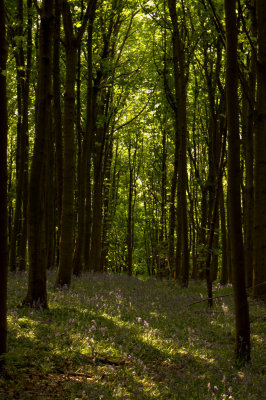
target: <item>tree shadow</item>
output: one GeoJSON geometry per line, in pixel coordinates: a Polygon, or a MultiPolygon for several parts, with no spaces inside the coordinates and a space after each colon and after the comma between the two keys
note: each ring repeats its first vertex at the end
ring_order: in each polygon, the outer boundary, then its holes
{"type": "MultiPolygon", "coordinates": [[[[208,361],[195,358],[192,354],[173,352],[169,358],[169,352],[161,350],[150,338],[148,328],[146,337],[140,329],[138,324],[122,318],[122,325],[115,321],[102,315],[97,316],[94,311],[86,310],[85,315],[88,321],[88,327],[95,326],[95,330],[88,329],[88,332],[80,332],[79,321],[84,319],[84,310],[79,311],[73,307],[58,307],[54,305],[50,310],[31,310],[23,307],[18,311],[20,323],[13,327],[9,335],[10,351],[8,361],[10,371],[13,371],[13,380],[22,392],[31,395],[32,389],[28,389],[29,380],[25,376],[31,376],[36,386],[33,398],[45,398],[45,393],[50,395],[49,399],[58,399],[58,393],[51,393],[51,385],[57,382],[60,387],[61,398],[70,399],[72,392],[81,394],[84,390],[89,399],[98,399],[101,394],[104,398],[113,399],[122,398],[147,400],[156,399],[185,399],[189,389],[190,374],[193,370],[194,379],[199,378],[196,372],[208,369],[208,361]],[[73,345],[76,335],[82,341],[86,340],[85,335],[88,335],[87,351],[83,346],[73,345]],[[62,332],[59,324],[67,325],[65,321],[72,321],[75,317],[75,322],[62,332]],[[24,376],[25,384],[21,384],[21,376],[24,376]],[[92,338],[97,345],[92,349],[92,338]],[[112,340],[107,335],[111,332],[112,340]],[[37,376],[39,384],[35,383],[37,376]],[[50,382],[45,377],[50,377],[50,382]]],[[[158,339],[167,337],[167,325],[163,328],[153,321],[152,327],[158,329],[158,339]]],[[[14,390],[14,398],[25,398],[16,396],[20,394],[14,390]]]]}

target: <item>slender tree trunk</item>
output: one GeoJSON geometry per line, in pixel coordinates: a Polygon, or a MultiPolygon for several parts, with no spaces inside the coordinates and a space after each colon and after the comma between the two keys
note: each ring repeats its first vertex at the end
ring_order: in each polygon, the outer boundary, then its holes
{"type": "Polygon", "coordinates": [[[56,285],[63,286],[65,285],[70,286],[72,273],[73,261],[74,236],[73,232],[74,224],[74,187],[75,165],[75,148],[74,131],[75,109],[75,81],[77,57],[77,48],[71,43],[66,44],[66,77],[64,101],[64,109],[63,130],[64,134],[63,159],[63,182],[62,205],[61,231],[60,246],[60,253],[59,266],[56,281],[56,285]]]}
{"type": "Polygon", "coordinates": [[[170,271],[166,271],[166,263],[167,259],[165,251],[166,228],[166,190],[167,172],[167,168],[166,163],[167,159],[166,140],[166,131],[163,127],[162,138],[162,152],[161,175],[161,205],[160,228],[159,239],[161,252],[160,259],[160,265],[161,263],[160,270],[162,271],[162,275],[165,276],[167,272],[169,277],[169,272],[170,271]]]}
{"type": "Polygon", "coordinates": [[[47,307],[46,270],[46,246],[45,241],[46,237],[45,214],[46,195],[45,191],[46,187],[47,151],[49,132],[50,128],[51,94],[51,37],[53,22],[53,17],[52,13],[53,7],[53,0],[43,0],[41,12],[40,45],[40,54],[37,99],[38,103],[37,108],[36,127],[36,131],[33,155],[31,168],[29,202],[29,244],[30,262],[28,290],[24,303],[32,306],[37,305],[43,307],[47,307]]]}
{"type": "Polygon", "coordinates": [[[173,44],[173,59],[174,69],[175,91],[175,121],[179,139],[178,158],[178,192],[178,207],[177,211],[178,227],[178,242],[177,255],[176,259],[178,264],[178,254],[180,250],[181,263],[177,268],[181,270],[181,286],[188,287],[189,271],[189,260],[188,237],[187,206],[186,192],[187,188],[187,147],[186,142],[187,132],[186,109],[186,93],[185,70],[185,53],[184,44],[180,36],[175,0],[168,0],[168,6],[173,29],[173,34],[172,38],[173,44]]]}
{"type": "Polygon", "coordinates": [[[61,99],[60,80],[60,34],[61,10],[59,0],[55,0],[55,13],[54,34],[53,61],[53,85],[54,97],[53,106],[54,120],[55,138],[55,142],[56,174],[56,192],[57,218],[56,222],[57,226],[56,249],[56,264],[58,267],[60,258],[59,251],[59,243],[61,232],[61,225],[62,203],[63,179],[63,154],[62,131],[61,99]]]}
{"type": "Polygon", "coordinates": [[[47,165],[45,182],[46,186],[46,193],[45,216],[45,220],[46,228],[45,226],[46,236],[45,242],[46,252],[46,265],[47,269],[52,269],[55,264],[55,258],[56,236],[56,217],[55,219],[56,211],[55,207],[56,203],[56,199],[55,195],[56,191],[55,180],[55,174],[56,170],[55,165],[55,155],[54,151],[55,139],[55,132],[53,128],[52,119],[52,112],[50,115],[50,124],[49,135],[47,138],[47,165]]]}
{"type": "Polygon", "coordinates": [[[245,275],[244,254],[242,236],[241,205],[240,190],[240,151],[238,93],[238,75],[237,52],[237,32],[236,17],[236,0],[225,0],[226,30],[226,53],[227,57],[226,66],[226,110],[228,129],[228,197],[229,231],[231,246],[231,251],[232,273],[235,311],[236,333],[236,358],[242,361],[248,361],[250,358],[250,336],[249,313],[247,298],[245,288],[245,275]]]}
{"type": "Polygon", "coordinates": [[[112,195],[113,191],[111,187],[111,171],[113,155],[113,129],[109,136],[106,147],[105,156],[104,166],[105,176],[104,180],[103,201],[103,207],[104,211],[103,220],[102,246],[101,263],[101,271],[107,271],[108,265],[108,249],[109,245],[108,240],[108,232],[111,227],[111,213],[110,206],[112,206],[112,195]]]}
{"type": "MultiPolygon", "coordinates": [[[[7,349],[7,285],[8,265],[7,222],[8,215],[7,212],[7,135],[8,131],[7,110],[6,79],[5,71],[6,73],[7,47],[6,40],[5,17],[5,5],[4,0],[0,0],[0,227],[1,225],[0,234],[0,356],[6,353],[7,349]]],[[[0,361],[0,371],[4,365],[4,360],[1,356],[0,361]]]]}
{"type": "Polygon", "coordinates": [[[29,247],[30,261],[28,291],[24,303],[33,306],[47,307],[46,268],[46,246],[45,241],[46,237],[45,214],[46,195],[45,190],[46,186],[47,150],[50,125],[51,97],[51,38],[53,23],[53,0],[43,0],[41,11],[40,44],[40,52],[37,99],[36,131],[30,178],[29,205],[29,247]]]}
{"type": "Polygon", "coordinates": [[[86,168],[87,153],[86,144],[87,139],[85,134],[82,141],[81,114],[81,44],[78,49],[78,53],[77,58],[78,60],[77,65],[76,102],[76,120],[77,142],[78,151],[77,152],[77,196],[77,234],[75,240],[75,244],[73,260],[73,275],[80,276],[83,270],[83,250],[82,252],[84,241],[83,233],[84,231],[84,220],[85,190],[86,168]]]}
{"type": "MultiPolygon", "coordinates": [[[[23,176],[24,172],[22,160],[22,156],[24,152],[24,149],[22,145],[23,137],[23,113],[22,109],[23,105],[23,98],[25,78],[25,61],[22,40],[15,45],[15,53],[17,76],[17,110],[18,114],[17,127],[17,137],[16,160],[16,204],[10,250],[10,268],[12,272],[16,271],[18,262],[18,248],[21,238],[22,203],[23,183],[23,176]]],[[[24,9],[22,0],[17,0],[17,7],[16,20],[17,18],[16,36],[22,37],[23,33],[23,19],[24,9]]]]}
{"type": "Polygon", "coordinates": [[[23,194],[22,200],[23,204],[22,213],[23,217],[22,222],[21,235],[20,244],[18,248],[18,266],[20,271],[25,270],[26,268],[27,241],[28,239],[28,200],[29,184],[28,180],[29,148],[29,136],[28,132],[29,126],[28,110],[29,106],[30,79],[31,75],[32,59],[32,0],[27,0],[27,11],[28,15],[27,22],[27,36],[26,71],[24,88],[23,93],[23,103],[22,108],[23,118],[22,123],[23,127],[22,132],[22,142],[21,165],[23,176],[23,194]]]}
{"type": "Polygon", "coordinates": [[[104,141],[105,134],[104,127],[98,127],[96,135],[95,148],[93,160],[94,170],[93,202],[92,232],[91,253],[91,257],[92,269],[99,272],[101,271],[102,231],[103,209],[103,162],[102,164],[103,157],[104,141]]]}
{"type": "Polygon", "coordinates": [[[210,227],[209,231],[207,248],[206,271],[207,290],[208,294],[208,303],[211,308],[213,304],[212,288],[212,284],[213,278],[211,274],[211,259],[213,256],[213,247],[215,232],[216,220],[218,219],[219,199],[219,190],[221,187],[223,172],[223,163],[226,144],[225,136],[223,142],[221,149],[219,165],[215,183],[213,203],[212,204],[212,209],[210,221],[210,227]]]}
{"type": "Polygon", "coordinates": [[[227,240],[226,221],[225,208],[224,199],[224,195],[223,186],[221,183],[220,190],[220,216],[221,230],[222,250],[222,259],[221,274],[220,281],[221,285],[225,285],[228,281],[228,273],[227,252],[227,240]]]}
{"type": "Polygon", "coordinates": [[[135,183],[136,157],[136,148],[134,149],[134,153],[132,158],[131,151],[132,153],[131,138],[129,140],[128,154],[129,158],[129,174],[128,197],[128,204],[127,227],[127,267],[128,275],[132,277],[133,271],[133,231],[134,227],[133,212],[134,210],[133,191],[135,183]]]}
{"type": "Polygon", "coordinates": [[[87,64],[88,72],[87,108],[87,114],[86,129],[84,137],[81,156],[80,175],[79,195],[78,204],[78,232],[73,263],[73,271],[76,275],[80,275],[84,267],[84,260],[87,266],[88,261],[84,259],[85,255],[84,248],[86,246],[90,247],[90,243],[86,243],[85,235],[86,233],[86,202],[90,203],[90,199],[87,199],[87,194],[90,196],[90,194],[86,192],[87,186],[90,185],[90,180],[89,183],[87,174],[88,170],[87,166],[90,161],[91,156],[92,136],[93,117],[92,112],[92,81],[93,77],[92,64],[92,43],[93,25],[95,16],[96,0],[89,19],[88,30],[87,52],[88,58],[87,64]]]}
{"type": "Polygon", "coordinates": [[[255,145],[254,194],[254,258],[253,281],[253,296],[259,298],[266,299],[266,210],[266,158],[266,9],[264,0],[257,0],[256,4],[258,27],[258,46],[257,69],[257,99],[255,127],[255,145]]]}
{"type": "Polygon", "coordinates": [[[173,278],[175,271],[175,249],[174,251],[175,245],[174,246],[175,240],[176,217],[175,202],[177,184],[178,164],[178,134],[175,129],[175,148],[174,165],[173,176],[172,174],[169,207],[169,228],[168,261],[170,274],[173,278]]]}
{"type": "Polygon", "coordinates": [[[75,139],[74,132],[75,110],[75,84],[76,76],[77,54],[87,23],[93,2],[95,1],[91,0],[88,5],[81,25],[76,36],[74,34],[73,22],[69,4],[66,0],[62,5],[63,19],[65,34],[66,64],[65,92],[64,99],[64,112],[63,129],[64,135],[63,158],[63,181],[62,204],[61,230],[59,267],[57,272],[56,283],[57,286],[70,286],[73,266],[74,235],[73,231],[74,225],[74,189],[75,167],[75,139]]]}

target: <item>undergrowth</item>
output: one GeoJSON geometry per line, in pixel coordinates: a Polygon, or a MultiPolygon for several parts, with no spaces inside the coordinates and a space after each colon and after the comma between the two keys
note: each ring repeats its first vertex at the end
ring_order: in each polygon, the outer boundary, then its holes
{"type": "Polygon", "coordinates": [[[9,278],[8,333],[8,349],[6,375],[0,378],[0,399],[87,399],[91,400],[106,399],[158,400],[179,399],[189,400],[216,399],[262,400],[265,395],[265,304],[249,299],[250,304],[252,359],[250,364],[240,368],[234,362],[234,324],[232,286],[214,286],[214,296],[223,296],[216,299],[212,310],[208,309],[205,299],[206,292],[204,283],[191,282],[188,289],[181,289],[175,281],[143,280],[132,277],[102,274],[85,274],[80,278],[73,278],[71,290],[59,290],[54,288],[55,273],[48,272],[49,310],[32,309],[19,306],[26,294],[27,276],[23,273],[12,274],[9,278]]]}

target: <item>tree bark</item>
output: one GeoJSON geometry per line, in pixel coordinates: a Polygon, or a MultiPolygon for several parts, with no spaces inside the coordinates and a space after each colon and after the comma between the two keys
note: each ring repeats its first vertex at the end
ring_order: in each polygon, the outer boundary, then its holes
{"type": "Polygon", "coordinates": [[[88,5],[80,28],[77,35],[74,35],[74,28],[69,3],[63,0],[63,20],[65,31],[66,67],[65,89],[64,102],[64,110],[63,129],[64,135],[63,158],[63,181],[62,204],[61,230],[60,247],[60,257],[56,280],[56,285],[69,287],[71,283],[73,264],[74,236],[73,232],[74,224],[74,188],[75,166],[75,139],[74,132],[75,110],[75,87],[77,56],[77,52],[88,21],[90,9],[95,1],[91,0],[88,5]]]}
{"type": "MultiPolygon", "coordinates": [[[[90,247],[90,238],[86,239],[86,209],[90,208],[90,188],[87,187],[90,186],[90,167],[87,166],[91,161],[91,149],[93,140],[92,137],[93,133],[92,128],[94,124],[94,116],[92,110],[92,95],[93,91],[92,84],[93,76],[92,55],[92,41],[93,27],[95,16],[95,12],[97,1],[95,1],[90,14],[88,28],[87,51],[88,58],[87,63],[88,72],[87,73],[88,78],[87,101],[86,129],[83,140],[81,156],[80,180],[78,206],[78,232],[73,263],[73,271],[75,275],[80,275],[84,267],[84,263],[88,266],[88,258],[89,252],[85,251],[85,246],[88,246],[88,250],[90,247]]],[[[88,220],[88,226],[90,224],[88,220]]]]}
{"type": "Polygon", "coordinates": [[[235,310],[236,342],[236,358],[242,362],[249,361],[250,357],[250,336],[249,313],[247,298],[245,288],[245,274],[244,255],[242,235],[241,207],[240,188],[240,145],[239,128],[238,87],[237,39],[236,10],[235,11],[236,0],[225,0],[226,32],[226,109],[228,132],[228,200],[229,230],[231,249],[232,274],[235,310]]]}
{"type": "Polygon", "coordinates": [[[53,90],[54,94],[53,103],[54,123],[55,137],[56,181],[56,201],[57,209],[56,222],[57,226],[56,241],[56,264],[58,267],[60,258],[59,251],[59,243],[61,232],[62,197],[63,185],[63,154],[62,131],[62,121],[61,104],[60,73],[60,35],[61,13],[61,8],[59,2],[59,0],[55,0],[55,12],[54,35],[53,60],[53,90]]]}
{"type": "MultiPolygon", "coordinates": [[[[10,268],[12,272],[16,271],[18,262],[18,249],[21,238],[22,205],[23,181],[23,177],[24,171],[22,159],[24,151],[24,148],[22,144],[23,140],[23,113],[22,109],[23,105],[23,97],[25,78],[25,61],[22,40],[17,43],[12,43],[15,47],[15,55],[17,75],[17,109],[18,113],[17,128],[16,166],[16,205],[13,225],[11,245],[10,248],[10,268]]],[[[17,3],[16,24],[17,24],[15,32],[16,36],[22,37],[23,33],[23,19],[24,9],[22,0],[18,0],[17,3]]]]}
{"type": "Polygon", "coordinates": [[[31,168],[29,198],[29,245],[30,265],[29,272],[28,291],[24,303],[33,306],[47,307],[46,268],[46,246],[45,242],[46,236],[45,209],[46,199],[46,195],[45,191],[46,187],[47,149],[48,145],[47,139],[49,136],[50,127],[51,95],[51,36],[53,24],[53,0],[43,0],[41,11],[40,42],[40,52],[39,69],[37,91],[37,103],[36,130],[34,148],[31,168]]]}
{"type": "Polygon", "coordinates": [[[186,141],[187,137],[186,103],[186,89],[185,66],[185,53],[184,44],[180,36],[176,8],[176,0],[168,0],[168,6],[172,24],[173,30],[172,40],[173,44],[173,59],[174,69],[175,91],[175,120],[179,143],[178,154],[178,180],[177,184],[178,202],[177,216],[178,222],[178,238],[177,259],[179,251],[181,256],[180,267],[177,262],[176,268],[181,270],[181,282],[182,286],[187,287],[189,278],[189,260],[188,237],[187,206],[186,192],[187,188],[187,149],[186,141]]]}
{"type": "Polygon", "coordinates": [[[265,178],[266,174],[266,9],[264,0],[257,0],[256,4],[258,28],[258,46],[257,69],[257,90],[256,109],[255,132],[255,157],[254,180],[254,248],[253,286],[253,296],[266,300],[266,182],[265,178]]]}
{"type": "MultiPolygon", "coordinates": [[[[8,216],[7,211],[7,139],[8,127],[7,104],[6,81],[6,74],[7,46],[6,39],[5,16],[5,5],[4,0],[0,0],[0,227],[1,225],[0,234],[0,356],[6,353],[7,349],[7,281],[8,267],[7,220],[8,216]]],[[[4,365],[4,360],[1,356],[0,363],[0,369],[2,369],[4,365]]]]}

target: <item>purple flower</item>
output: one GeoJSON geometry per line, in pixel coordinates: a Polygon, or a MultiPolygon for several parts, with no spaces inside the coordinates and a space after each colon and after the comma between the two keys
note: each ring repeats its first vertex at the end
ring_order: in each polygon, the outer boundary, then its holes
{"type": "Polygon", "coordinates": [[[149,324],[145,319],[144,324],[144,326],[147,328],[149,328],[149,324]]]}

